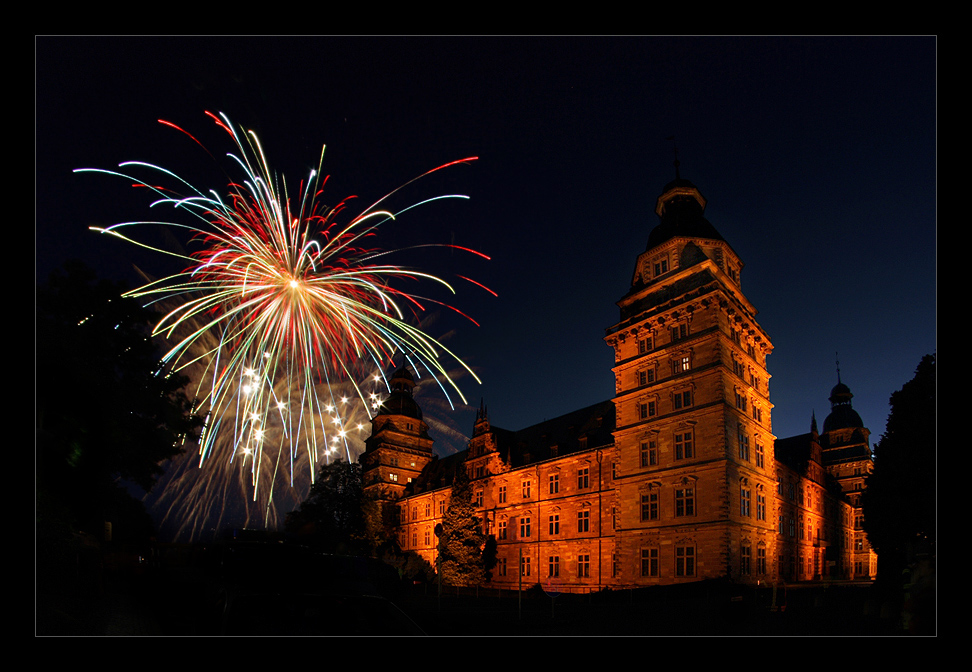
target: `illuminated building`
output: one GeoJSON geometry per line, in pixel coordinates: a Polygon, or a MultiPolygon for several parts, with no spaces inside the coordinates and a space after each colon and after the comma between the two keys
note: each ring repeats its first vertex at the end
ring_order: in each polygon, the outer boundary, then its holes
{"type": "Polygon", "coordinates": [[[629,291],[619,300],[620,321],[606,330],[605,342],[614,350],[615,398],[517,432],[493,427],[482,405],[466,452],[445,458],[434,457],[423,428],[403,433],[400,428],[421,417],[414,400],[375,418],[375,432],[363,456],[367,489],[384,489],[397,511],[396,531],[400,545],[434,563],[436,548],[435,528],[448,504],[452,475],[460,465],[469,471],[474,499],[486,532],[497,537],[499,562],[491,577],[494,585],[553,584],[567,590],[680,583],[722,577],[741,582],[809,580],[874,576],[874,557],[863,538],[854,496],[871,464],[867,431],[849,405],[849,391],[839,383],[832,394],[833,409],[820,436],[813,421],[810,434],[779,441],[774,437],[766,360],[773,348],[741,286],[743,262],[704,216],[705,200],[694,184],[677,176],[664,188],[655,208],[661,222],[650,231],[646,250],[637,257],[629,291]]]}

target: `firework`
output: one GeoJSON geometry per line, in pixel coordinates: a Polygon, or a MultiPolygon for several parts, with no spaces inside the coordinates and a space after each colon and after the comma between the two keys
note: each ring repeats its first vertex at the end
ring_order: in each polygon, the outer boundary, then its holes
{"type": "MultiPolygon", "coordinates": [[[[199,439],[198,465],[219,456],[237,476],[246,473],[256,502],[262,483],[271,488],[281,474],[292,484],[295,468],[307,468],[312,482],[317,463],[340,450],[348,460],[353,459],[349,424],[349,400],[355,398],[370,420],[380,396],[368,396],[359,381],[366,368],[378,371],[374,378],[387,390],[383,372],[396,353],[402,353],[419,377],[426,373],[439,384],[451,406],[453,394],[467,403],[444,360],[453,361],[478,381],[473,371],[444,346],[410,321],[432,300],[396,288],[401,279],[424,280],[456,293],[451,285],[435,275],[378,262],[387,252],[362,247],[382,224],[415,207],[444,198],[468,198],[461,195],[446,195],[424,200],[395,213],[381,207],[396,192],[429,173],[476,159],[472,157],[437,167],[403,185],[347,221],[341,221],[350,199],[330,208],[321,205],[323,149],[318,167],[301,186],[293,207],[284,181],[272,173],[256,134],[236,130],[225,115],[206,114],[232,138],[236,152],[227,154],[242,172],[242,182],[231,182],[225,195],[201,192],[169,170],[143,162],[120,163],[119,170],[79,169],[74,172],[99,172],[123,177],[159,196],[152,206],[167,205],[189,215],[190,224],[167,222],[126,222],[94,230],[171,255],[134,239],[129,232],[139,226],[155,224],[191,229],[191,253],[178,255],[188,264],[183,272],[149,283],[127,294],[167,308],[154,333],[176,342],[163,359],[168,371],[193,372],[200,411],[207,419],[199,439]],[[146,170],[152,181],[127,174],[146,170]],[[170,181],[176,188],[159,187],[158,180],[170,181]]],[[[201,145],[192,135],[168,122],[160,122],[181,131],[201,145]]]]}

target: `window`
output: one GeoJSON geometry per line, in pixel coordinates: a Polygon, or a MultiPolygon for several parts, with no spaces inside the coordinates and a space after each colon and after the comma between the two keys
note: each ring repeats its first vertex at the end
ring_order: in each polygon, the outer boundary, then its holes
{"type": "Polygon", "coordinates": [[[675,489],[675,515],[678,517],[691,516],[695,516],[695,500],[693,487],[681,487],[675,489]]]}
{"type": "Polygon", "coordinates": [[[657,578],[659,575],[659,557],[657,548],[650,548],[646,549],[641,549],[641,577],[657,578]]]}
{"type": "Polygon", "coordinates": [[[439,501],[439,514],[440,516],[444,515],[445,510],[446,506],[446,502],[444,499],[439,501]]]}
{"type": "Polygon", "coordinates": [[[484,465],[480,465],[475,468],[475,478],[483,478],[485,475],[485,467],[484,465]]]}
{"type": "Polygon", "coordinates": [[[619,554],[612,554],[612,577],[617,578],[621,576],[621,563],[619,554]]]}
{"type": "Polygon", "coordinates": [[[653,263],[654,276],[658,276],[668,271],[668,259],[662,259],[653,263]]]}
{"type": "Polygon", "coordinates": [[[483,506],[484,500],[484,494],[483,490],[477,490],[475,494],[475,505],[477,508],[483,506]]]}
{"type": "Polygon", "coordinates": [[[739,460],[750,461],[750,447],[749,438],[740,427],[738,435],[738,444],[739,460]]]}
{"type": "Polygon", "coordinates": [[[507,501],[507,487],[504,485],[499,486],[498,493],[498,500],[500,504],[505,504],[507,501]]]}
{"type": "Polygon", "coordinates": [[[585,467],[578,470],[578,488],[581,489],[587,488],[590,486],[589,479],[589,468],[585,467]]]}
{"type": "Polygon", "coordinates": [[[531,497],[531,493],[532,481],[528,480],[524,480],[521,484],[522,496],[524,499],[528,499],[531,497]]]}
{"type": "Polygon", "coordinates": [[[559,576],[559,568],[560,560],[559,556],[550,556],[548,559],[548,576],[554,578],[559,576]]]}
{"type": "Polygon", "coordinates": [[[693,457],[693,437],[692,432],[681,433],[675,434],[675,459],[687,459],[693,457]]]}
{"type": "Polygon", "coordinates": [[[685,322],[671,327],[671,340],[674,342],[686,338],[688,334],[688,326],[685,322]]]}
{"type": "Polygon", "coordinates": [[[756,466],[760,468],[764,467],[764,449],[762,444],[758,440],[755,443],[755,452],[756,466]]]}
{"type": "Polygon", "coordinates": [[[733,374],[743,379],[745,375],[745,368],[743,364],[739,361],[733,358],[732,361],[733,374]]]}
{"type": "Polygon", "coordinates": [[[779,514],[778,519],[778,534],[783,535],[784,533],[784,516],[779,514]]]}
{"type": "Polygon", "coordinates": [[[643,402],[639,404],[639,418],[643,420],[656,415],[657,410],[656,401],[649,401],[647,402],[643,402]]]}
{"type": "Polygon", "coordinates": [[[582,554],[578,556],[578,578],[590,578],[590,554],[582,554]]]}
{"type": "Polygon", "coordinates": [[[641,495],[641,521],[659,520],[659,509],[658,505],[659,501],[657,492],[649,492],[651,493],[641,495]]]}
{"type": "Polygon", "coordinates": [[[407,522],[407,509],[403,506],[400,511],[400,522],[404,523],[407,522]]]}
{"type": "Polygon", "coordinates": [[[549,535],[559,535],[559,514],[553,514],[549,516],[549,535]]]}
{"type": "Polygon", "coordinates": [[[398,475],[394,473],[390,473],[392,474],[389,474],[389,480],[395,482],[399,481],[398,480],[398,475]]]}
{"type": "Polygon", "coordinates": [[[751,574],[751,548],[748,544],[741,547],[740,568],[740,572],[743,576],[747,576],[751,574]]]}
{"type": "Polygon", "coordinates": [[[752,406],[752,416],[755,421],[761,423],[762,421],[761,409],[753,403],[752,406]]]}
{"type": "Polygon", "coordinates": [[[551,474],[549,477],[549,494],[555,494],[559,493],[559,474],[551,474]]]}
{"type": "Polygon", "coordinates": [[[757,520],[764,521],[766,520],[766,500],[765,496],[762,492],[758,490],[756,499],[757,505],[757,510],[756,508],[757,516],[757,520]]]}
{"type": "Polygon", "coordinates": [[[646,337],[638,340],[638,351],[639,355],[647,354],[652,348],[652,341],[651,337],[646,337]]]}
{"type": "Polygon", "coordinates": [[[429,518],[431,514],[431,502],[426,502],[425,505],[425,518],[429,518]]]}
{"type": "Polygon", "coordinates": [[[413,521],[417,520],[418,512],[417,506],[413,506],[412,510],[412,514],[411,517],[413,521]]]}
{"type": "Polygon", "coordinates": [[[498,522],[498,527],[497,538],[500,540],[507,540],[507,520],[502,520],[498,522]]]}
{"type": "Polygon", "coordinates": [[[735,393],[735,404],[737,409],[745,412],[747,408],[747,404],[745,395],[737,391],[735,393]]]}
{"type": "Polygon", "coordinates": [[[751,490],[745,485],[740,488],[740,515],[744,517],[750,517],[751,497],[751,490]]]}
{"type": "Polygon", "coordinates": [[[506,558],[499,558],[497,561],[497,571],[498,575],[503,577],[507,576],[507,562],[506,558]]]}
{"type": "Polygon", "coordinates": [[[687,356],[681,356],[672,360],[672,375],[677,375],[683,372],[690,370],[690,358],[687,356]]]}
{"type": "Polygon", "coordinates": [[[731,338],[734,343],[741,346],[741,333],[738,329],[730,327],[731,338]]]}
{"type": "Polygon", "coordinates": [[[641,447],[641,467],[657,466],[658,462],[658,456],[656,442],[652,440],[646,442],[642,442],[641,447]]]}
{"type": "Polygon", "coordinates": [[[766,575],[766,548],[761,546],[757,548],[757,554],[756,571],[757,575],[766,575]]]}
{"type": "Polygon", "coordinates": [[[427,529],[426,529],[424,533],[424,545],[427,547],[431,545],[431,531],[427,529]]]}
{"type": "Polygon", "coordinates": [[[692,405],[691,391],[675,392],[674,399],[674,409],[676,410],[689,407],[692,405]]]}
{"type": "Polygon", "coordinates": [[[642,370],[637,372],[638,385],[643,386],[648,384],[647,374],[647,370],[642,370]]]}
{"type": "Polygon", "coordinates": [[[416,548],[418,545],[418,538],[417,531],[413,531],[412,536],[412,548],[416,548]]]}
{"type": "Polygon", "coordinates": [[[531,558],[527,556],[521,557],[521,576],[527,577],[531,575],[531,558]]]}
{"type": "Polygon", "coordinates": [[[578,533],[585,533],[590,531],[590,509],[585,509],[578,512],[578,533]]]}
{"type": "Polygon", "coordinates": [[[695,546],[678,546],[675,550],[676,571],[675,573],[677,577],[690,577],[695,576],[695,546]]]}
{"type": "Polygon", "coordinates": [[[529,538],[531,535],[531,517],[520,517],[520,538],[529,538]]]}

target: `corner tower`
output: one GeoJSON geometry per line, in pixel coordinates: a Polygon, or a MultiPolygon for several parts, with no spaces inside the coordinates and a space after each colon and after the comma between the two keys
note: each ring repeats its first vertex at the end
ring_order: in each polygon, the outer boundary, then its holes
{"type": "Polygon", "coordinates": [[[360,459],[363,470],[365,492],[377,492],[381,500],[396,500],[400,498],[408,485],[433,458],[432,447],[433,441],[428,434],[428,427],[423,418],[421,409],[413,397],[414,379],[405,364],[394,373],[390,382],[391,393],[372,420],[372,433],[365,443],[365,450],[360,459]]]}
{"type": "Polygon", "coordinates": [[[676,161],[676,179],[664,187],[654,209],[661,221],[650,231],[646,250],[637,257],[629,291],[619,300],[620,322],[607,329],[605,340],[615,351],[615,440],[621,514],[617,536],[623,571],[635,584],[672,583],[724,576],[742,580],[767,579],[775,553],[775,528],[770,508],[776,484],[766,356],[773,350],[769,338],[756,321],[757,311],[741,291],[742,260],[704,216],[706,200],[695,185],[679,176],[676,161]]]}

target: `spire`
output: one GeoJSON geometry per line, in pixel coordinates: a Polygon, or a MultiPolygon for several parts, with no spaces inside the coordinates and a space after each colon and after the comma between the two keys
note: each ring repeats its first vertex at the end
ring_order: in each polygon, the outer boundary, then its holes
{"type": "Polygon", "coordinates": [[[838,386],[841,382],[840,377],[839,358],[839,354],[835,351],[836,365],[838,382],[838,386]]]}
{"type": "Polygon", "coordinates": [[[815,416],[815,411],[812,411],[811,428],[811,433],[816,434],[818,434],[817,422],[815,416]]]}

